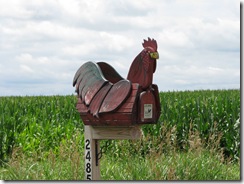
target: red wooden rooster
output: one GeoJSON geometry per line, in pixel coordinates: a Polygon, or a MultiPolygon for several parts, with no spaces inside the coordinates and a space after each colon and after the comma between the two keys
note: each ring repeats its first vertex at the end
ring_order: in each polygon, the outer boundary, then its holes
{"type": "Polygon", "coordinates": [[[156,69],[156,61],[159,57],[157,50],[157,42],[153,39],[148,38],[148,40],[144,40],[143,46],[144,48],[136,57],[132,63],[128,74],[127,79],[125,79],[119,75],[113,67],[104,62],[88,62],[82,65],[75,74],[73,81],[73,86],[76,86],[76,91],[78,94],[79,99],[77,104],[77,108],[85,125],[111,125],[115,126],[126,125],[152,123],[156,123],[160,115],[160,105],[159,94],[157,85],[152,84],[153,78],[153,74],[156,69]]]}

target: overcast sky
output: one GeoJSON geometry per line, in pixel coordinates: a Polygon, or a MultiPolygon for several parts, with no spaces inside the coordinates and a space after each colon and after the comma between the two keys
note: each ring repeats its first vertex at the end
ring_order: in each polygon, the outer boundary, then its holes
{"type": "Polygon", "coordinates": [[[104,61],[112,65],[122,76],[126,78],[130,65],[135,57],[143,48],[141,44],[145,38],[150,37],[157,40],[159,56],[157,67],[154,77],[154,81],[159,87],[159,91],[173,91],[207,89],[240,89],[240,1],[232,0],[110,0],[33,0],[0,0],[0,96],[19,95],[66,95],[73,94],[75,90],[72,85],[73,76],[79,67],[87,61],[104,61]]]}

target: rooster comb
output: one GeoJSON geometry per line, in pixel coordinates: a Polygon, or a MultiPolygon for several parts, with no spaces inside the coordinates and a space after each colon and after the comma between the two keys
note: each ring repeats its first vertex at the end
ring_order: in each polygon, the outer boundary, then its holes
{"type": "Polygon", "coordinates": [[[156,52],[157,48],[157,44],[156,40],[152,39],[148,37],[148,40],[145,40],[144,38],[144,42],[142,44],[144,48],[149,47],[153,48],[156,52]]]}

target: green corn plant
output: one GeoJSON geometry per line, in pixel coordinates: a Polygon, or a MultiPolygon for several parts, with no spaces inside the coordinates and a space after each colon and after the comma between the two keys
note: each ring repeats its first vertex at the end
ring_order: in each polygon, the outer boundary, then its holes
{"type": "MultiPolygon", "coordinates": [[[[160,92],[161,113],[160,118],[158,123],[153,125],[146,125],[142,126],[143,135],[148,139],[141,143],[141,148],[132,148],[133,142],[129,141],[124,145],[136,154],[137,150],[143,154],[149,153],[151,148],[166,143],[165,140],[167,136],[171,139],[172,144],[176,145],[179,150],[189,150],[189,133],[194,131],[199,132],[199,136],[206,145],[210,140],[211,135],[216,135],[221,134],[221,138],[219,147],[224,149],[225,156],[237,159],[240,159],[240,90],[200,90],[196,91],[184,91],[160,92]],[[171,136],[166,132],[172,132],[171,136]]],[[[0,152],[0,160],[6,160],[11,154],[12,147],[21,147],[26,153],[31,154],[37,150],[40,152],[52,150],[58,152],[58,148],[61,143],[71,139],[75,132],[80,132],[81,143],[84,131],[83,124],[75,107],[77,102],[77,97],[73,95],[67,96],[37,96],[15,97],[0,97],[0,114],[1,112],[0,123],[1,127],[0,132],[1,147],[0,152]]],[[[119,155],[119,141],[111,141],[108,151],[110,151],[119,155]]],[[[165,150],[156,149],[160,152],[165,150]]],[[[165,144],[163,148],[168,147],[165,144]]]]}

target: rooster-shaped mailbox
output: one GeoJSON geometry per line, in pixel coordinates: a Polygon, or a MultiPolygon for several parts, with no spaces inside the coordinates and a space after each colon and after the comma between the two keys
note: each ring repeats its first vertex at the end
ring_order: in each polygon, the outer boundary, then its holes
{"type": "Polygon", "coordinates": [[[148,124],[157,123],[159,118],[161,109],[160,106],[159,92],[156,84],[152,84],[153,78],[153,74],[156,69],[156,61],[159,57],[157,50],[157,44],[156,40],[148,38],[148,40],[144,40],[142,44],[144,48],[136,57],[132,63],[128,74],[127,79],[125,79],[119,75],[113,67],[104,62],[86,62],[79,68],[74,77],[73,82],[73,86],[76,86],[76,91],[78,95],[77,109],[83,122],[85,125],[114,126],[126,126],[138,124],[148,124]]]}

